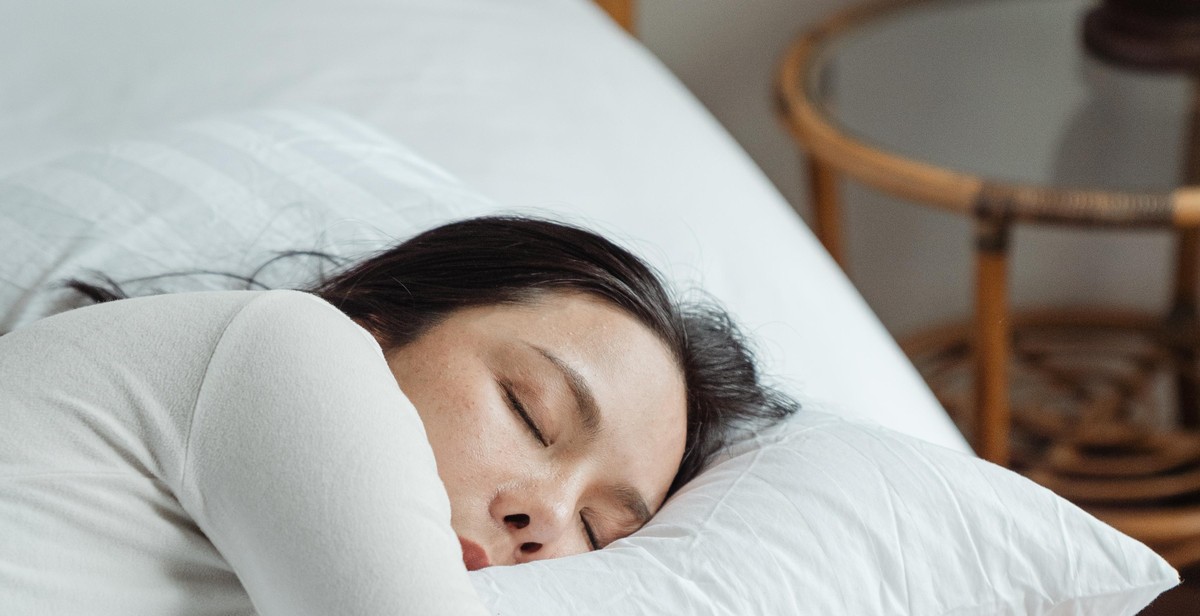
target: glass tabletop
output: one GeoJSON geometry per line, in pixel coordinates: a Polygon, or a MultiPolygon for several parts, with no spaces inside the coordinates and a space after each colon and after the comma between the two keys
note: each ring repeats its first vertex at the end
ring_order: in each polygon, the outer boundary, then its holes
{"type": "Polygon", "coordinates": [[[1082,45],[1082,18],[1097,3],[1085,0],[972,0],[928,2],[888,11],[839,34],[816,55],[805,84],[806,95],[829,121],[851,137],[893,154],[993,180],[1061,187],[1148,192],[1168,191],[1180,185],[1193,86],[1188,78],[1178,74],[1142,72],[1108,65],[1089,56],[1082,45]]]}

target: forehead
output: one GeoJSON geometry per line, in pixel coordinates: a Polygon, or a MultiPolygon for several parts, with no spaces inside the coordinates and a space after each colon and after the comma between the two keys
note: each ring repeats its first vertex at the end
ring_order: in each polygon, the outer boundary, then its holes
{"type": "Polygon", "coordinates": [[[580,360],[594,359],[613,360],[612,355],[637,353],[638,357],[629,358],[657,362],[662,359],[682,381],[682,374],[666,344],[649,328],[623,310],[605,301],[586,294],[551,292],[517,303],[491,305],[462,309],[451,314],[445,321],[468,326],[460,332],[474,337],[479,343],[515,341],[556,345],[580,353],[580,360]]]}

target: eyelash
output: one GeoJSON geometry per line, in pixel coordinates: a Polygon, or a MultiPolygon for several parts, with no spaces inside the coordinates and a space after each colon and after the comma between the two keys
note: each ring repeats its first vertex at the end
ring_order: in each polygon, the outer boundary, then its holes
{"type": "Polygon", "coordinates": [[[590,523],[586,520],[581,512],[580,517],[585,533],[586,538],[589,545],[592,550],[599,550],[599,544],[596,538],[590,523]]]}
{"type": "Polygon", "coordinates": [[[507,382],[502,382],[501,385],[510,407],[523,421],[537,440],[544,446],[548,447],[549,443],[529,414],[522,403],[516,395],[511,384],[507,382]]]}

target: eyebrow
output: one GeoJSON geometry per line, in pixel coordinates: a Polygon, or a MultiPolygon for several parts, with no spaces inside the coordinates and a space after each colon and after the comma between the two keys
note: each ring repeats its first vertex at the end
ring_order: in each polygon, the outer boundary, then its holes
{"type": "Polygon", "coordinates": [[[651,513],[644,499],[636,489],[626,485],[619,485],[611,487],[607,490],[610,494],[620,505],[624,509],[637,520],[637,528],[641,527],[651,519],[651,513]]]}
{"type": "Polygon", "coordinates": [[[574,399],[580,422],[584,428],[585,434],[590,438],[594,438],[600,429],[600,412],[590,385],[574,368],[548,350],[541,347],[534,346],[535,350],[552,363],[563,375],[574,399]]]}

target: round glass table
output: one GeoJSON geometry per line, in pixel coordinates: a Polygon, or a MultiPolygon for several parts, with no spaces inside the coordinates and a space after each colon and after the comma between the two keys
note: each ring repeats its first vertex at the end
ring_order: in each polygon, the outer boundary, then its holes
{"type": "Polygon", "coordinates": [[[903,345],[982,457],[1020,470],[1160,550],[1176,565],[1200,561],[1200,372],[1197,366],[1197,282],[1200,278],[1200,101],[1195,80],[1184,72],[1132,70],[1091,57],[1082,42],[1084,18],[1097,4],[1081,0],[907,0],[849,8],[812,28],[792,44],[778,69],[777,108],[789,131],[806,152],[816,234],[836,260],[844,264],[840,223],[840,182],[847,177],[903,199],[961,214],[974,220],[975,318],[970,325],[938,328],[903,345]],[[1170,228],[1177,239],[1171,307],[1167,314],[1153,315],[1091,311],[1011,313],[1008,306],[1009,232],[1017,223],[1119,229],[1170,228]],[[1120,148],[1133,163],[1113,166],[1107,148],[1120,148]]]}

